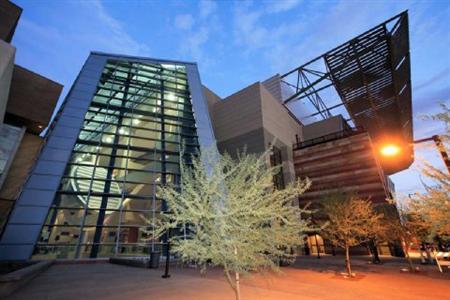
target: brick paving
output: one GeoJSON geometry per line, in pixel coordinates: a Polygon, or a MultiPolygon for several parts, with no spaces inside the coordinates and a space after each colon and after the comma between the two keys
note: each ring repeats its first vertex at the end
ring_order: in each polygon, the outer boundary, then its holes
{"type": "MultiPolygon", "coordinates": [[[[337,299],[341,300],[352,299],[380,299],[413,300],[434,299],[445,300],[450,299],[450,274],[438,274],[435,266],[425,266],[420,274],[400,273],[399,268],[407,266],[399,259],[387,259],[383,265],[369,265],[366,258],[354,259],[354,268],[358,275],[356,279],[344,279],[340,274],[342,257],[326,257],[319,260],[312,257],[300,258],[292,267],[282,268],[282,274],[267,273],[263,276],[246,276],[242,281],[242,300],[278,300],[311,299],[320,300],[337,299]]],[[[173,266],[170,279],[161,278],[163,267],[157,270],[136,268],[103,263],[99,264],[56,264],[7,299],[51,300],[55,299],[70,300],[90,299],[177,300],[234,300],[234,294],[223,277],[219,269],[213,269],[203,276],[193,269],[177,267],[173,266]]]]}

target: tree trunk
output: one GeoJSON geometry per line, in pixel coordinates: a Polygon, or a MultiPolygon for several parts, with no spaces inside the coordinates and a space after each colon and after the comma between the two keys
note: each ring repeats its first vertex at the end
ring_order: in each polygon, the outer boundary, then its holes
{"type": "Polygon", "coordinates": [[[433,259],[432,259],[430,247],[427,245],[426,244],[425,248],[427,260],[428,264],[433,264],[433,259]]]}
{"type": "Polygon", "coordinates": [[[239,282],[239,275],[240,274],[236,273],[236,277],[234,281],[234,283],[232,279],[229,271],[227,267],[225,265],[224,270],[224,272],[227,280],[229,284],[233,290],[235,294],[236,300],[240,300],[240,287],[238,286],[239,282]]]}
{"type": "Polygon", "coordinates": [[[352,277],[352,274],[350,262],[349,247],[347,246],[345,246],[346,260],[345,258],[346,270],[347,272],[350,277],[352,277]]]}
{"type": "Polygon", "coordinates": [[[419,250],[421,262],[421,264],[427,264],[427,262],[423,254],[423,252],[420,248],[419,250]]]}
{"type": "Polygon", "coordinates": [[[405,257],[406,258],[409,265],[410,271],[413,272],[415,271],[415,269],[410,256],[409,253],[409,246],[403,238],[401,241],[401,243],[405,257]]]}
{"type": "MultiPolygon", "coordinates": [[[[240,300],[240,282],[239,273],[237,272],[235,272],[235,290],[236,300],[240,300]]],[[[237,249],[238,248],[234,247],[234,254],[237,258],[238,252],[237,254],[237,249]]]]}
{"type": "Polygon", "coordinates": [[[370,251],[372,254],[372,262],[375,264],[380,264],[381,262],[379,255],[377,246],[374,240],[370,240],[368,244],[369,244],[370,251]]]}
{"type": "Polygon", "coordinates": [[[237,271],[235,274],[235,290],[236,300],[240,300],[241,299],[240,294],[240,281],[239,274],[237,271]]]}

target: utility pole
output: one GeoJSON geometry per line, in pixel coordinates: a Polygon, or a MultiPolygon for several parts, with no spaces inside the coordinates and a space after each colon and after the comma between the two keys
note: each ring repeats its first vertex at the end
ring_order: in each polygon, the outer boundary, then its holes
{"type": "Polygon", "coordinates": [[[445,148],[444,143],[443,145],[442,140],[439,135],[432,135],[434,136],[418,140],[413,141],[413,144],[417,144],[430,141],[434,141],[435,144],[437,148],[440,153],[442,159],[444,163],[447,168],[447,170],[449,173],[450,175],[450,160],[445,148]]]}

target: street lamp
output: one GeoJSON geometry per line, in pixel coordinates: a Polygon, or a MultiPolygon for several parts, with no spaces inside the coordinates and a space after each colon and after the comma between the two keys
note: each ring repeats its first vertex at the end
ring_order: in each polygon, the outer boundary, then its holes
{"type": "Polygon", "coordinates": [[[385,145],[382,149],[381,147],[381,154],[384,156],[388,156],[388,157],[397,155],[400,151],[400,147],[396,146],[398,145],[391,144],[387,144],[389,145],[385,145]]]}
{"type": "MultiPolygon", "coordinates": [[[[443,161],[446,166],[449,173],[450,173],[450,160],[445,148],[439,135],[433,135],[433,136],[426,138],[418,140],[413,141],[410,145],[417,144],[425,142],[434,141],[435,144],[438,150],[439,151],[443,161]]],[[[381,146],[380,152],[383,156],[388,157],[393,157],[399,155],[401,151],[401,149],[398,145],[394,144],[387,144],[382,147],[381,146]]]]}

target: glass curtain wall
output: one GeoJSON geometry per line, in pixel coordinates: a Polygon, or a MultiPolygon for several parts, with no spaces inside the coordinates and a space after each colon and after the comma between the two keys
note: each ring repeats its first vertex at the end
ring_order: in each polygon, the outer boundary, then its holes
{"type": "Polygon", "coordinates": [[[185,67],[180,65],[150,64],[110,60],[105,66],[95,95],[92,100],[59,188],[34,251],[33,258],[58,258],[109,257],[115,255],[137,256],[148,255],[149,248],[161,246],[157,242],[148,240],[149,232],[160,211],[167,209],[163,200],[157,195],[157,185],[179,182],[180,159],[188,160],[190,155],[198,150],[198,144],[185,67]],[[183,144],[184,156],[179,155],[183,144]]]}

